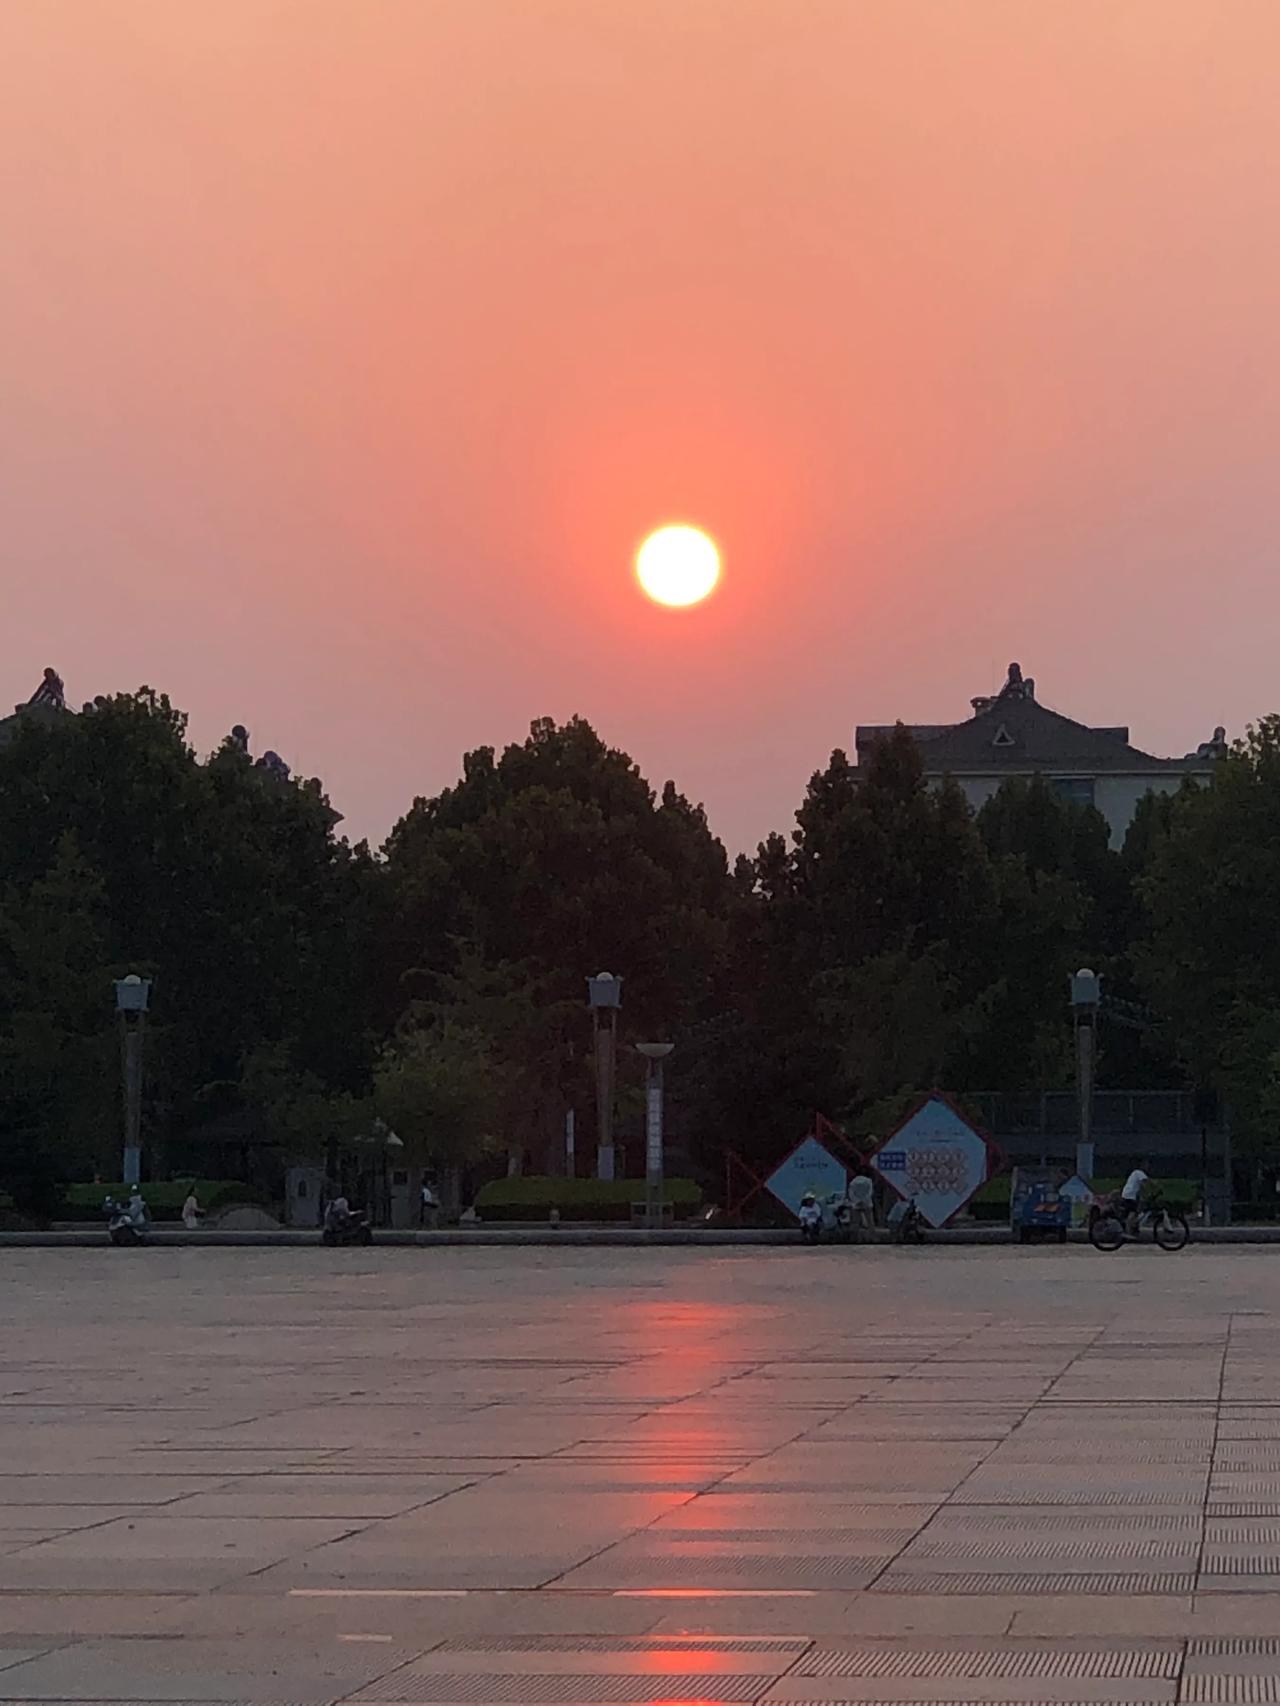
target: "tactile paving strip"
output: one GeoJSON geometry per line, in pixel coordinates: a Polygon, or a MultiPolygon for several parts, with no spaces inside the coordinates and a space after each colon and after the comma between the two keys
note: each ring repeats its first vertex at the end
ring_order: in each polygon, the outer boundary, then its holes
{"type": "Polygon", "coordinates": [[[1280,1656],[1280,1639],[1271,1637],[1222,1637],[1218,1638],[1195,1638],[1188,1642],[1188,1656],[1237,1657],[1255,1657],[1280,1656]]]}
{"type": "Polygon", "coordinates": [[[577,1703],[638,1703],[696,1701],[699,1706],[717,1706],[721,1703],[753,1702],[769,1686],[759,1675],[527,1675],[427,1674],[404,1670],[352,1697],[351,1706],[371,1706],[375,1703],[411,1703],[415,1706],[468,1706],[573,1706],[577,1703]]]}
{"type": "Polygon", "coordinates": [[[1193,1675],[1185,1676],[1181,1686],[1180,1700],[1192,1703],[1219,1703],[1223,1706],[1242,1706],[1246,1703],[1280,1702],[1280,1675],[1193,1675]]]}
{"type": "Polygon", "coordinates": [[[1140,1536],[1121,1541],[1063,1539],[1055,1543],[1042,1535],[1021,1541],[956,1543],[944,1538],[928,1538],[913,1542],[905,1555],[898,1560],[897,1568],[915,1558],[969,1560],[990,1559],[998,1563],[1002,1558],[1043,1559],[1095,1558],[1099,1560],[1127,1558],[1178,1558],[1191,1565],[1199,1545],[1196,1538],[1190,1535],[1183,1538],[1146,1539],[1140,1536]]]}
{"type": "Polygon", "coordinates": [[[975,1573],[933,1574],[895,1569],[881,1576],[870,1590],[877,1593],[995,1595],[1001,1596],[1080,1595],[1185,1595],[1193,1591],[1196,1580],[1194,1572],[1163,1575],[1082,1572],[1078,1573],[975,1573]]]}
{"type": "MultiPolygon", "coordinates": [[[[1064,1518],[1056,1512],[1039,1516],[1033,1513],[977,1515],[969,1513],[979,1507],[966,1507],[962,1512],[945,1508],[938,1512],[929,1525],[928,1534],[935,1535],[954,1529],[965,1532],[1034,1533],[1042,1529],[1049,1534],[1060,1531],[1064,1518]]],[[[1137,1530],[1147,1533],[1199,1533],[1201,1522],[1200,1509],[1185,1512],[1163,1513],[1115,1514],[1109,1511],[1090,1518],[1087,1509],[1078,1509],[1071,1520],[1076,1527],[1097,1526],[1108,1534],[1137,1530]]]]}
{"type": "Polygon", "coordinates": [[[1280,1518],[1280,1501],[1229,1501],[1215,1500],[1211,1498],[1206,1508],[1209,1518],[1234,1518],[1263,1517],[1280,1518]]]}
{"type": "Polygon", "coordinates": [[[1181,1655],[1175,1650],[1083,1650],[1057,1651],[997,1649],[910,1649],[865,1647],[816,1651],[804,1659],[790,1674],[796,1677],[996,1678],[1069,1677],[1094,1679],[1137,1678],[1177,1679],[1181,1655]]]}
{"type": "Polygon", "coordinates": [[[1239,1555],[1206,1549],[1200,1566],[1202,1575],[1269,1576],[1280,1575],[1280,1553],[1274,1552],[1239,1555]]]}

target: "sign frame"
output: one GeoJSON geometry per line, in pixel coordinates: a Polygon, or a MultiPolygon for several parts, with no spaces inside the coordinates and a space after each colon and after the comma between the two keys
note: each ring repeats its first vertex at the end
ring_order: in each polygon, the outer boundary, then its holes
{"type": "Polygon", "coordinates": [[[764,1179],[760,1181],[762,1187],[775,1202],[794,1218],[798,1220],[798,1212],[774,1190],[769,1182],[789,1164],[799,1152],[811,1144],[820,1149],[843,1172],[846,1191],[851,1170],[847,1163],[830,1149],[813,1131],[804,1135],[770,1170],[764,1179]]]}
{"type": "Polygon", "coordinates": [[[883,1171],[878,1164],[878,1157],[895,1143],[900,1134],[932,1103],[939,1102],[977,1138],[984,1148],[986,1161],[984,1177],[952,1211],[936,1230],[949,1226],[966,1208],[980,1189],[1001,1171],[1005,1156],[997,1143],[958,1104],[954,1097],[944,1091],[935,1089],[920,1096],[903,1117],[869,1155],[867,1162],[881,1182],[892,1190],[900,1201],[910,1201],[909,1193],[903,1191],[890,1171],[883,1171]]]}

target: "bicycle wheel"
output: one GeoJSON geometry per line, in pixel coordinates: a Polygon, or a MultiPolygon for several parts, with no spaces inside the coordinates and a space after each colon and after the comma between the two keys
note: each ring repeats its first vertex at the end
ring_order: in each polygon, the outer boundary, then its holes
{"type": "Polygon", "coordinates": [[[1185,1247],[1190,1237],[1189,1225],[1183,1215],[1162,1210],[1156,1217],[1153,1226],[1153,1233],[1156,1242],[1163,1251],[1178,1251],[1185,1247]]]}
{"type": "Polygon", "coordinates": [[[1114,1214],[1101,1214],[1091,1222],[1089,1229],[1090,1241],[1097,1250],[1111,1252],[1118,1250],[1124,1242],[1125,1237],[1123,1224],[1114,1214]]]}

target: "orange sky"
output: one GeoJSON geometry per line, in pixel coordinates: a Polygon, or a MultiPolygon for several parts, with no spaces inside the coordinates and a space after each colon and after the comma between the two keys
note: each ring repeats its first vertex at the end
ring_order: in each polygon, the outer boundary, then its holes
{"type": "Polygon", "coordinates": [[[1271,0],[91,0],[0,7],[0,504],[5,596],[0,683],[13,701],[56,663],[74,700],[148,681],[188,708],[202,749],[237,721],[327,785],[353,832],[380,837],[413,795],[448,783],[464,747],[521,738],[532,716],[583,713],[659,782],[672,774],[735,849],[790,821],[807,775],[863,721],[955,718],[1018,657],[1049,704],[1170,753],[1280,706],[1275,674],[1280,419],[1280,7],[1271,0]],[[722,542],[727,573],[719,596],[695,611],[660,611],[635,593],[629,557],[645,530],[670,518],[697,521],[722,542]]]}

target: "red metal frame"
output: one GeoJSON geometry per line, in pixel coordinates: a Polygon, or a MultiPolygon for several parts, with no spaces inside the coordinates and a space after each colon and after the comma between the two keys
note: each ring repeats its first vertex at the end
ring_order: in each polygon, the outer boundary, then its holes
{"type": "Polygon", "coordinates": [[[750,1202],[767,1189],[766,1178],[779,1168],[811,1138],[843,1153],[836,1156],[838,1160],[847,1161],[853,1169],[869,1164],[867,1158],[851,1142],[841,1129],[819,1112],[814,1113],[814,1129],[806,1133],[781,1157],[770,1165],[767,1177],[762,1177],[735,1152],[726,1150],[726,1216],[732,1219],[739,1217],[750,1202]],[[752,1186],[735,1201],[733,1191],[733,1168],[746,1175],[752,1186]]]}

